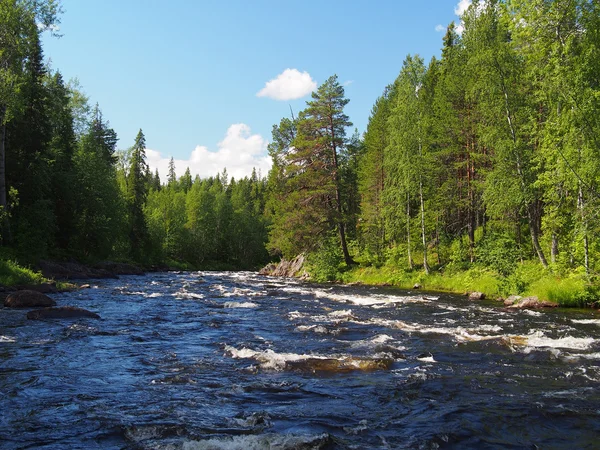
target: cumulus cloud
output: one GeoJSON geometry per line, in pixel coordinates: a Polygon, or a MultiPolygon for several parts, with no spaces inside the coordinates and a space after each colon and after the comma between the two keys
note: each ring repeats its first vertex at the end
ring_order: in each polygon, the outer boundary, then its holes
{"type": "Polygon", "coordinates": [[[454,11],[457,16],[461,16],[468,8],[472,2],[471,0],[460,0],[458,4],[455,7],[454,11]]]}
{"type": "MultiPolygon", "coordinates": [[[[468,8],[471,5],[472,1],[470,0],[460,0],[456,6],[455,7],[454,11],[456,15],[460,17],[468,8]]],[[[461,20],[457,27],[456,26],[456,31],[458,34],[462,34],[464,30],[464,24],[461,20]]]]}
{"type": "Polygon", "coordinates": [[[444,25],[439,24],[435,27],[435,31],[438,32],[442,32],[446,30],[446,27],[442,26],[444,25]]]}
{"type": "MultiPolygon", "coordinates": [[[[253,168],[261,172],[265,177],[271,166],[271,158],[266,154],[267,142],[260,134],[252,134],[249,126],[240,122],[229,127],[223,140],[219,143],[216,151],[211,151],[205,146],[198,145],[191,153],[187,159],[174,159],[177,177],[182,176],[188,166],[193,177],[197,174],[202,178],[214,176],[221,172],[225,167],[229,176],[238,179],[251,175],[253,168]]],[[[165,156],[156,150],[146,149],[147,162],[153,172],[158,169],[162,182],[166,181],[170,157],[165,156]]]]}
{"type": "Polygon", "coordinates": [[[301,98],[309,94],[317,88],[317,85],[308,72],[301,72],[296,69],[290,69],[288,68],[275,78],[267,82],[264,88],[259,91],[256,95],[259,97],[266,97],[277,100],[292,100],[301,98]]]}

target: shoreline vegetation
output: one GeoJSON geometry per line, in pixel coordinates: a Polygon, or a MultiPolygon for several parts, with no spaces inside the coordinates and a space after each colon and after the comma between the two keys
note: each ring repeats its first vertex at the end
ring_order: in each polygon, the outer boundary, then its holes
{"type": "MultiPolygon", "coordinates": [[[[147,163],[145,134],[140,129],[130,148],[117,148],[119,139],[98,105],[90,101],[77,80],[65,81],[59,70],[44,63],[41,34],[55,30],[62,12],[57,0],[0,1],[0,43],[10,42],[0,51],[0,284],[14,286],[44,283],[44,276],[29,269],[51,261],[78,261],[98,271],[117,272],[127,269],[97,261],[119,261],[150,269],[254,270],[273,260],[287,261],[306,254],[303,275],[317,282],[384,284],[460,293],[480,292],[491,299],[534,295],[565,307],[600,306],[600,155],[600,4],[583,0],[531,1],[502,0],[471,3],[458,24],[450,23],[441,43],[441,55],[426,62],[418,55],[406,55],[398,75],[374,102],[365,132],[347,135],[354,127],[345,109],[350,100],[336,74],[330,77],[313,92],[304,109],[275,123],[267,150],[273,164],[267,175],[257,172],[236,180],[225,171],[205,179],[176,167],[173,157],[163,178],[147,163]]],[[[81,270],[79,279],[102,274],[81,270]]],[[[55,271],[49,278],[73,278],[55,271]]]]}

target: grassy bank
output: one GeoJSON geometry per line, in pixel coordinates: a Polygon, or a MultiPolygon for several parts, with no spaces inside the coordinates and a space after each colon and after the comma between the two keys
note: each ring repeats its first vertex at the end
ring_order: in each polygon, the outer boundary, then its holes
{"type": "Polygon", "coordinates": [[[388,266],[376,267],[356,267],[338,271],[336,281],[347,283],[356,282],[373,285],[391,285],[411,290],[418,283],[422,289],[463,294],[469,292],[483,292],[489,298],[505,298],[511,295],[536,296],[541,300],[550,301],[564,307],[600,307],[600,288],[591,282],[583,271],[574,271],[559,274],[555,271],[547,270],[533,262],[524,262],[518,266],[510,276],[503,276],[487,268],[476,267],[460,270],[443,270],[433,271],[428,275],[422,270],[404,270],[400,268],[388,266]]]}
{"type": "Polygon", "coordinates": [[[20,265],[16,262],[12,260],[0,260],[0,284],[6,286],[29,285],[38,284],[47,281],[39,272],[36,272],[26,267],[20,265]]]}

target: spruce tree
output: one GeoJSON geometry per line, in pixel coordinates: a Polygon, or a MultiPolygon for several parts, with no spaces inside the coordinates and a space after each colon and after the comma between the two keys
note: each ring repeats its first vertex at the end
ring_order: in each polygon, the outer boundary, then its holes
{"type": "Polygon", "coordinates": [[[148,170],[145,151],[146,146],[145,137],[141,129],[140,129],[136,137],[135,142],[131,150],[131,157],[127,183],[129,207],[129,211],[131,256],[137,261],[141,261],[147,251],[148,239],[147,225],[143,211],[147,195],[147,179],[146,175],[148,170]]]}

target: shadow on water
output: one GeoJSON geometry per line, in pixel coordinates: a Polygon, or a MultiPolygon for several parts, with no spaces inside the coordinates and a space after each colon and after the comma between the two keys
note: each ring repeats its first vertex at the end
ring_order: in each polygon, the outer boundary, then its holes
{"type": "Polygon", "coordinates": [[[59,304],[78,306],[99,313],[102,320],[26,321],[24,311],[0,309],[0,447],[10,449],[220,449],[293,449],[578,448],[594,448],[600,435],[600,339],[600,316],[590,311],[512,311],[451,296],[362,286],[327,286],[265,278],[251,273],[204,272],[200,273],[166,273],[98,282],[93,289],[54,295],[59,304]]]}

